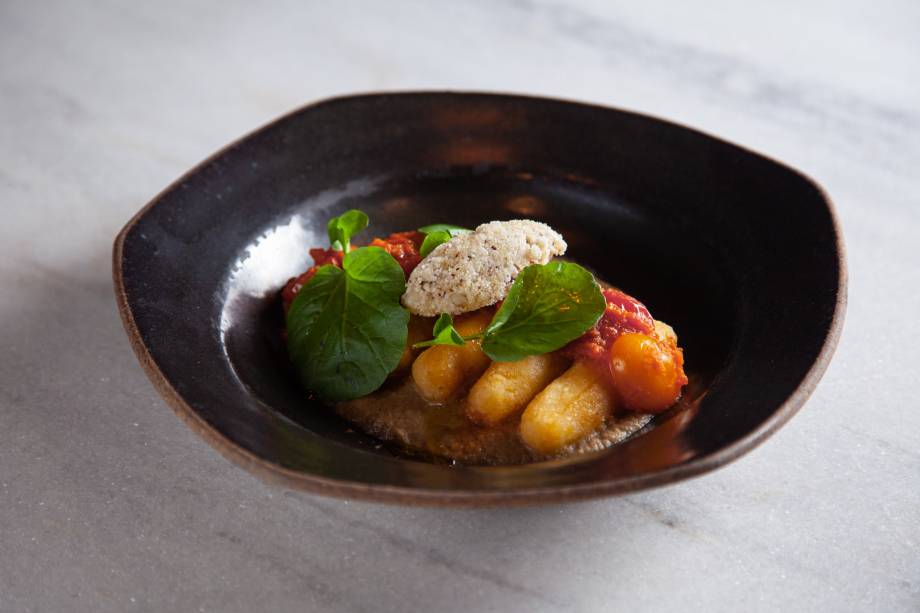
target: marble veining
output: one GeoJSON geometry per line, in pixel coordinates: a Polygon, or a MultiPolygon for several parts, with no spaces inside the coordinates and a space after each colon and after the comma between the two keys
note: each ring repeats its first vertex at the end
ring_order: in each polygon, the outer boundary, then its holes
{"type": "Polygon", "coordinates": [[[920,5],[909,0],[875,2],[666,3],[529,1],[273,3],[272,7],[241,2],[77,3],[12,0],[0,4],[0,450],[0,611],[249,611],[253,610],[438,611],[774,611],[917,611],[920,604],[920,419],[913,385],[920,357],[920,260],[914,247],[920,224],[916,182],[920,151],[920,5]],[[836,203],[848,250],[850,299],[843,339],[825,377],[803,410],[775,436],[743,459],[702,478],[629,497],[557,507],[463,511],[390,507],[320,498],[269,486],[229,464],[179,422],[153,390],[132,355],[115,310],[110,279],[110,244],[120,227],[158,191],[222,145],[306,102],[343,93],[421,88],[521,92],[608,104],[661,116],[720,136],[795,166],[821,182],[836,203]]]}

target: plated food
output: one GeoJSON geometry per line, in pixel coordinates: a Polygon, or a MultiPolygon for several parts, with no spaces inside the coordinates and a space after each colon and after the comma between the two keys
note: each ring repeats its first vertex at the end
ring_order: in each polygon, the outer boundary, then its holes
{"type": "MultiPolygon", "coordinates": [[[[114,244],[113,276],[119,312],[140,364],[168,405],[191,430],[238,466],[268,481],[311,493],[392,503],[463,506],[543,504],[626,493],[679,481],[722,467],[768,439],[801,408],[828,366],[842,328],[846,302],[846,266],[841,234],[826,192],[801,172],[749,150],[674,123],[623,110],[544,98],[466,93],[413,92],[347,96],[311,104],[281,118],[212,155],[158,195],[124,227],[114,244]],[[330,403],[306,393],[291,365],[277,290],[312,264],[305,246],[316,245],[334,206],[337,215],[358,203],[371,217],[376,236],[449,220],[471,228],[488,219],[536,218],[560,231],[569,247],[566,256],[649,304],[656,317],[674,325],[686,350],[688,382],[675,407],[655,417],[652,426],[601,453],[581,454],[566,460],[495,467],[420,461],[337,417],[330,403]]],[[[392,390],[388,376],[371,397],[392,390]]]]}
{"type": "Polygon", "coordinates": [[[368,215],[353,209],[328,221],[329,246],[310,249],[314,266],[287,282],[282,291],[288,352],[306,389],[367,433],[409,451],[466,464],[518,464],[606,448],[633,436],[656,415],[674,406],[688,380],[683,370],[683,354],[673,328],[654,318],[639,300],[599,280],[580,264],[562,259],[567,249],[565,238],[546,224],[526,219],[487,222],[472,230],[448,224],[435,224],[374,239],[365,247],[352,246],[350,239],[368,225],[368,215]]]}

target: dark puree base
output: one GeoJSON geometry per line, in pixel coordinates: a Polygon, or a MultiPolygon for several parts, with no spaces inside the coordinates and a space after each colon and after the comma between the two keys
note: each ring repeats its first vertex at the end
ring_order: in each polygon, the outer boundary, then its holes
{"type": "MultiPolygon", "coordinates": [[[[482,427],[474,424],[465,417],[466,401],[465,397],[439,405],[430,404],[417,393],[411,378],[407,376],[365,397],[341,403],[336,406],[337,413],[367,433],[387,442],[419,452],[471,465],[498,465],[519,464],[551,458],[532,452],[522,443],[517,432],[519,414],[494,427],[482,427]]],[[[611,417],[601,430],[590,435],[578,443],[564,449],[557,457],[607,448],[624,440],[637,432],[651,420],[651,415],[627,413],[611,417]]]]}

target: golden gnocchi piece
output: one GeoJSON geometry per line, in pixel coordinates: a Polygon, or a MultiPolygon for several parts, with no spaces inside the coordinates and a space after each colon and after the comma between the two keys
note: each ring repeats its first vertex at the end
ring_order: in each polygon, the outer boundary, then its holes
{"type": "Polygon", "coordinates": [[[419,394],[429,402],[443,402],[449,399],[463,383],[464,373],[460,366],[460,348],[440,345],[428,348],[421,353],[412,365],[412,377],[419,394]]]}
{"type": "Polygon", "coordinates": [[[526,445],[537,452],[550,455],[558,452],[568,445],[577,442],[599,428],[614,408],[615,401],[612,393],[605,385],[599,373],[584,361],[576,361],[567,371],[553,381],[529,403],[521,417],[520,435],[526,445]]]}
{"type": "MultiPolygon", "coordinates": [[[[461,346],[437,345],[424,350],[412,365],[412,377],[418,391],[428,402],[443,402],[454,396],[467,382],[477,379],[488,367],[491,361],[481,348],[479,341],[470,341],[461,346]]],[[[491,320],[491,311],[483,310],[458,318],[453,325],[461,335],[468,336],[481,332],[491,320]]]]}
{"type": "Polygon", "coordinates": [[[528,357],[514,362],[493,362],[471,389],[467,402],[466,415],[474,423],[487,426],[495,425],[512,415],[519,413],[540,391],[563,371],[569,361],[556,354],[545,354],[528,357]]]}

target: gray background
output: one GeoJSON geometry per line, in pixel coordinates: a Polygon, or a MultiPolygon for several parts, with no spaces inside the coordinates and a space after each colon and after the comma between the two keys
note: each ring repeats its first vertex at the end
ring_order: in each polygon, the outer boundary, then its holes
{"type": "Polygon", "coordinates": [[[533,2],[292,2],[288,4],[147,2],[4,2],[0,3],[0,556],[0,610],[86,611],[415,610],[919,610],[920,599],[920,412],[917,401],[920,258],[917,252],[920,143],[920,4],[911,0],[854,3],[748,2],[685,3],[533,2]],[[839,209],[849,253],[850,302],[844,336],[826,376],[801,413],[763,446],[728,467],[693,481],[633,496],[561,507],[472,511],[395,508],[319,498],[270,487],[228,463],[184,427],[154,392],[133,357],[116,314],[110,280],[110,243],[118,230],[148,199],[193,164],[237,136],[305,102],[343,92],[408,88],[486,89],[562,96],[637,109],[701,128],[799,166],[827,187],[839,209]]]}

